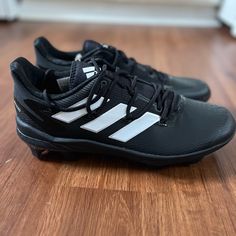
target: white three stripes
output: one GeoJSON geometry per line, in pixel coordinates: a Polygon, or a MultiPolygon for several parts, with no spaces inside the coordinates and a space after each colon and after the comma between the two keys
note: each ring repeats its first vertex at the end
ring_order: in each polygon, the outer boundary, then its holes
{"type": "MultiPolygon", "coordinates": [[[[126,142],[143,132],[150,127],[156,123],[160,120],[160,116],[149,112],[146,112],[143,116],[133,121],[119,130],[109,136],[109,138],[123,142],[126,142]]],[[[80,128],[87,130],[91,132],[97,133],[105,129],[126,116],[126,111],[127,105],[122,103],[121,103],[116,106],[112,108],[100,116],[89,122],[81,126],[80,128]]],[[[78,119],[87,114],[86,108],[72,112],[60,112],[53,115],[52,117],[66,123],[70,123],[78,119]]],[[[91,105],[91,109],[94,110],[98,108],[101,105],[104,98],[100,98],[97,102],[91,105]]],[[[79,102],[70,107],[75,107],[82,104],[86,103],[87,97],[79,102]]],[[[131,113],[137,108],[131,106],[131,113]]]]}
{"type": "MultiPolygon", "coordinates": [[[[127,105],[121,103],[119,104],[108,111],[97,118],[91,121],[86,124],[82,125],[81,128],[97,133],[110,126],[122,118],[125,117],[127,105]]],[[[132,111],[133,111],[137,108],[132,107],[131,110],[132,111]]]]}

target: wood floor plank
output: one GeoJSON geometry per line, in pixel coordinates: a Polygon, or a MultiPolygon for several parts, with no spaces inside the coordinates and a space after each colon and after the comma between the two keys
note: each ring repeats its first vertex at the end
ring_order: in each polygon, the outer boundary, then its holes
{"type": "Polygon", "coordinates": [[[230,37],[225,29],[203,29],[126,26],[114,26],[79,24],[32,23],[17,22],[9,24],[0,22],[0,95],[0,131],[0,236],[19,235],[25,236],[38,235],[123,235],[171,235],[236,235],[236,138],[229,144],[222,149],[191,166],[175,166],[161,169],[149,168],[109,156],[75,155],[71,161],[56,161],[58,154],[53,154],[50,161],[40,161],[33,157],[29,149],[17,136],[15,130],[15,113],[13,103],[13,83],[9,73],[9,63],[19,56],[24,56],[34,63],[35,59],[32,44],[35,38],[42,35],[46,36],[57,46],[64,50],[73,50],[80,47],[84,39],[92,39],[118,47],[141,62],[172,74],[190,76],[201,78],[209,84],[212,90],[212,95],[210,102],[226,106],[236,117],[236,41],[230,37]]]}

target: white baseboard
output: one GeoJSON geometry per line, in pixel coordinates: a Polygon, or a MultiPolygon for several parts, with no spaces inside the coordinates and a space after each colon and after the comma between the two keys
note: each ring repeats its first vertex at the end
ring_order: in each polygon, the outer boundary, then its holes
{"type": "Polygon", "coordinates": [[[148,25],[179,26],[198,27],[217,27],[221,25],[217,19],[217,10],[215,7],[199,6],[184,6],[156,4],[152,5],[148,4],[131,4],[121,3],[117,4],[105,3],[77,2],[71,3],[62,1],[56,3],[35,1],[33,2],[27,1],[23,1],[19,17],[21,20],[40,21],[79,22],[94,23],[117,24],[148,25]]]}
{"type": "Polygon", "coordinates": [[[0,19],[7,20],[9,20],[10,21],[15,19],[17,15],[19,8],[19,2],[18,4],[17,0],[0,0],[0,19]]]}

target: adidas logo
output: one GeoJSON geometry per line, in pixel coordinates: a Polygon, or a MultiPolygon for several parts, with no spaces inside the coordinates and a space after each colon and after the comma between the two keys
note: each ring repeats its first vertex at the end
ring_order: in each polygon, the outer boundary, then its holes
{"type": "MultiPolygon", "coordinates": [[[[109,136],[110,139],[116,140],[122,142],[126,142],[137,136],[156,123],[160,121],[160,116],[156,114],[147,111],[144,115],[137,119],[124,126],[109,136]]],[[[98,117],[92,120],[87,123],[80,126],[80,128],[94,133],[98,133],[102,131],[120,120],[126,116],[127,104],[120,103],[98,117]]],[[[87,114],[86,108],[84,108],[79,110],[71,112],[59,112],[51,116],[54,118],[68,124],[74,121],[79,119],[87,114]]],[[[98,101],[91,105],[91,110],[94,110],[100,107],[104,99],[102,96],[98,101]]],[[[70,107],[75,107],[87,102],[87,97],[73,105],[70,107]]],[[[135,111],[137,107],[132,107],[131,112],[135,111]]]]}
{"type": "Polygon", "coordinates": [[[95,75],[96,73],[97,75],[97,72],[94,66],[89,66],[91,67],[86,67],[82,69],[85,74],[86,74],[87,79],[88,79],[95,75]]]}

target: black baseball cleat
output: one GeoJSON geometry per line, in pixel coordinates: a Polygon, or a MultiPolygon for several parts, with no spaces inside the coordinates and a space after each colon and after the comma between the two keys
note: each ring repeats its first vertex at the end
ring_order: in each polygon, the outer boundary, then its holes
{"type": "Polygon", "coordinates": [[[54,151],[63,152],[71,152],[94,153],[117,156],[130,159],[137,162],[157,166],[164,166],[173,164],[192,163],[200,160],[203,156],[213,152],[225,145],[233,138],[235,131],[235,122],[230,112],[224,108],[186,98],[177,94],[170,90],[165,90],[162,86],[142,80],[119,69],[114,72],[108,70],[106,65],[99,67],[94,59],[86,63],[78,61],[72,62],[70,72],[57,72],[50,70],[46,72],[32,65],[25,58],[17,58],[11,65],[11,70],[14,81],[14,94],[16,113],[17,132],[21,139],[30,146],[34,155],[40,157],[46,152],[54,151]]]}
{"type": "Polygon", "coordinates": [[[200,80],[181,77],[171,76],[165,73],[160,72],[156,70],[149,66],[140,64],[136,60],[132,58],[128,58],[123,52],[111,46],[103,45],[91,40],[84,41],[83,49],[80,51],[68,52],[64,52],[59,50],[53,47],[45,38],[41,37],[35,40],[34,44],[36,56],[36,62],[39,67],[43,69],[52,69],[60,71],[69,70],[72,62],[75,60],[78,60],[86,62],[92,58],[90,57],[95,57],[98,64],[100,65],[105,64],[111,68],[119,67],[120,69],[124,70],[130,74],[137,76],[142,79],[159,85],[160,84],[164,86],[164,88],[173,90],[177,93],[189,98],[197,100],[206,101],[210,98],[210,90],[207,84],[200,80]]]}

